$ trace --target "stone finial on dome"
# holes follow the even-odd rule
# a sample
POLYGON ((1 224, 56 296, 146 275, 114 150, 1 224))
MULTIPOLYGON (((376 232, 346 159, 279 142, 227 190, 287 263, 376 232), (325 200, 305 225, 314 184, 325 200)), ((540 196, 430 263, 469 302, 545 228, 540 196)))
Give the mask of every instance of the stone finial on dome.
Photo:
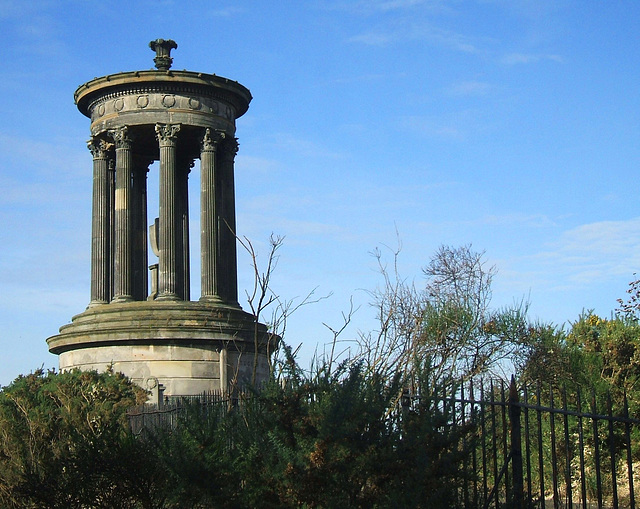
POLYGON ((156 56, 154 59, 155 67, 159 70, 165 71, 170 69, 173 60, 170 56, 171 49, 177 49, 177 43, 170 39, 166 40, 162 39, 157 39, 150 42, 149 47, 156 52, 156 56))

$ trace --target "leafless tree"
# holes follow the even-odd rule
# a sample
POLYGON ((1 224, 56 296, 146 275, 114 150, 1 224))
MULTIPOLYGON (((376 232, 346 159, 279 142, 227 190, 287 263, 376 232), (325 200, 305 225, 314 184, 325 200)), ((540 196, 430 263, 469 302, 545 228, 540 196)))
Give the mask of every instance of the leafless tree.
MULTIPOLYGON (((637 322, 640 318, 640 279, 637 278, 629 283, 629 287, 626 292, 630 296, 625 300, 621 298, 616 300, 620 306, 616 310, 617 314, 631 321, 637 322)), ((637 277, 636 273, 632 274, 637 277)))
POLYGON ((236 239, 249 255, 254 273, 252 289, 245 292, 250 311, 255 318, 254 325, 254 354, 252 374, 252 384, 256 383, 261 337, 261 324, 265 323, 267 327, 267 358, 270 370, 274 369, 274 358, 277 354, 279 346, 285 334, 287 323, 292 314, 302 307, 328 298, 332 295, 316 296, 316 287, 301 298, 296 297, 289 299, 284 299, 271 287, 272 277, 277 267, 279 260, 279 250, 283 244, 285 237, 271 234, 269 241, 269 248, 263 265, 253 243, 246 237, 236 239), (265 313, 270 309, 270 319, 265 319, 265 313))
POLYGON ((370 294, 377 314, 378 329, 359 336, 359 359, 370 369, 389 375, 398 374, 408 381, 416 368, 428 366, 435 381, 450 376, 460 381, 477 375, 499 372, 505 361, 515 355, 522 345, 522 339, 527 333, 526 302, 501 309, 491 310, 491 284, 496 271, 495 267, 485 265, 484 253, 474 251, 469 245, 456 248, 441 246, 423 270, 425 282, 421 288, 401 276, 398 267, 400 248, 392 251, 392 263, 387 263, 380 249, 374 251, 383 283, 370 294))

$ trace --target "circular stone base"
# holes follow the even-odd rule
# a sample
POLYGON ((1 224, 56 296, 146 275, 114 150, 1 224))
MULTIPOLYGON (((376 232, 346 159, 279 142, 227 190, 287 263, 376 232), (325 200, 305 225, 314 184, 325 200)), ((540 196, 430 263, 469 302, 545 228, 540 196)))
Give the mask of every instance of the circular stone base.
POLYGON ((224 392, 233 386, 242 386, 253 381, 258 384, 268 378, 268 353, 278 338, 268 334, 266 326, 257 322, 254 316, 236 307, 213 303, 178 301, 114 303, 94 306, 73 317, 72 323, 60 328, 60 334, 47 339, 50 351, 59 355, 60 370, 79 369, 104 371, 110 367, 132 379, 137 384, 157 395, 158 387, 164 388, 164 394, 168 396, 196 395, 205 392, 224 392))

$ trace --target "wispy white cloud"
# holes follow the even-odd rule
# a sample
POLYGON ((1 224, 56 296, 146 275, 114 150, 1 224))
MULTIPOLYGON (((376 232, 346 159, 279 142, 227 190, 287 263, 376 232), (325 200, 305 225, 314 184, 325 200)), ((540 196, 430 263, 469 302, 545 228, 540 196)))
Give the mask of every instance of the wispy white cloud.
POLYGON ((591 256, 604 257, 610 257, 612 261, 617 258, 626 258, 640 261, 640 217, 625 221, 604 221, 583 225, 568 231, 562 236, 562 250, 566 252, 585 253, 591 256))
POLYGON ((544 214, 527 214, 513 213, 515 214, 495 215, 485 215, 473 221, 473 223, 490 226, 538 228, 547 228, 556 226, 556 222, 551 218, 544 214))
POLYGON ((460 33, 440 28, 427 22, 421 22, 407 18, 399 21, 394 26, 373 29, 351 37, 348 42, 359 43, 371 46, 384 47, 409 41, 424 41, 456 51, 464 53, 482 53, 481 42, 476 38, 460 33))
POLYGON ((0 0, 0 19, 4 19, 21 17, 35 13, 52 6, 57 4, 52 0, 34 0, 27 2, 20 0, 0 0))
POLYGON ((410 11, 418 9, 422 12, 451 12, 452 8, 447 1, 439 0, 359 0, 355 1, 351 0, 334 0, 324 2, 320 7, 327 10, 347 12, 366 15, 370 15, 378 13, 401 12, 410 11))
POLYGON ((505 55, 500 59, 501 63, 508 65, 528 64, 541 62, 542 61, 551 61, 559 63, 563 63, 564 61, 560 55, 554 54, 542 54, 520 53, 510 53, 505 55))
POLYGON ((413 26, 413 30, 411 33, 414 38, 424 38, 440 44, 454 50, 466 53, 482 53, 479 45, 480 41, 476 38, 452 31, 431 26, 418 26, 413 26))
POLYGON ((640 268, 640 217, 622 221, 604 221, 581 225, 565 232, 555 241, 549 244, 547 249, 528 257, 532 267, 538 267, 539 272, 545 274, 547 279, 561 281, 552 285, 564 288, 568 285, 585 286, 634 273, 640 268))
POLYGON ((332 150, 320 143, 303 138, 290 133, 282 132, 270 136, 270 140, 274 147, 292 154, 305 157, 338 159, 344 157, 343 153, 332 150))
MULTIPOLYGON (((362 82, 367 82, 378 81, 382 80, 389 79, 389 75, 384 74, 380 73, 368 73, 370 74, 355 75, 335 78, 332 82, 338 84, 350 84, 362 82)), ((401 77, 406 75, 406 73, 398 73, 394 76, 401 77)))
POLYGON ((375 8, 379 10, 386 11, 399 9, 403 9, 419 5, 423 5, 426 3, 434 3, 432 2, 426 2, 426 0, 385 0, 379 1, 371 1, 370 4, 375 8))
POLYGON ((239 6, 231 5, 226 6, 217 8, 209 11, 208 15, 212 17, 230 17, 241 13, 247 10, 239 6))
POLYGON ((494 88, 491 84, 479 81, 461 81, 451 85, 446 91, 449 95, 458 96, 485 96, 494 88))
POLYGON ((0 0, 0 19, 9 22, 3 27, 10 49, 19 53, 25 53, 38 57, 47 57, 53 62, 58 58, 66 54, 66 46, 62 41, 63 34, 60 28, 60 24, 55 15, 59 8, 59 3, 51 0, 36 0, 28 2, 5 0, 0 0))
POLYGON ((468 133, 468 122, 461 118, 468 116, 463 113, 459 113, 456 118, 440 118, 432 116, 424 116, 414 115, 404 116, 398 119, 398 129, 411 132, 411 134, 429 138, 438 138, 448 140, 457 141, 465 139, 468 133))
POLYGON ((243 234, 250 238, 260 238, 264 231, 265 222, 269 225, 269 230, 285 237, 288 245, 307 245, 317 243, 325 243, 335 241, 342 238, 349 233, 343 226, 328 222, 292 218, 277 214, 273 209, 256 212, 240 212, 238 216, 238 224, 242 226, 243 234))
POLYGON ((238 154, 235 161, 235 169, 236 173, 267 174, 271 174, 278 171, 279 167, 279 162, 274 160, 262 157, 258 157, 249 155, 238 154))
POLYGON ((88 152, 75 148, 83 146, 79 143, 71 147, 63 141, 52 138, 51 142, 46 142, 36 139, 5 134, 0 131, 0 152, 2 158, 9 158, 15 164, 22 168, 29 167, 32 173, 35 170, 42 172, 59 174, 62 168, 66 172, 80 172, 85 168, 91 166, 91 158, 88 152))
POLYGON ((349 42, 360 43, 369 46, 384 47, 389 45, 394 42, 398 41, 401 38, 396 34, 371 31, 354 36, 349 39, 349 42))

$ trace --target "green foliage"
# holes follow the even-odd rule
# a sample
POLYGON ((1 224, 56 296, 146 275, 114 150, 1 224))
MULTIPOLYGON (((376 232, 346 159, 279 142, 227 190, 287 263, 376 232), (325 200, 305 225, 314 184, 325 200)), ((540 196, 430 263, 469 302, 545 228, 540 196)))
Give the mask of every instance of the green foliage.
POLYGON ((20 377, 0 392, 0 502, 3 507, 36 507, 59 508, 88 507, 129 507, 131 496, 127 493, 136 487, 127 474, 128 468, 137 455, 129 453, 131 444, 127 439, 126 409, 146 398, 145 393, 120 375, 115 374, 77 371, 58 373, 38 371, 32 374, 20 377))
POLYGON ((588 373, 593 380, 593 386, 600 379, 606 381, 612 390, 618 394, 625 391, 634 392, 640 389, 638 385, 640 378, 640 326, 637 322, 618 317, 611 319, 603 319, 593 314, 588 314, 580 317, 578 321, 574 323, 567 338, 568 342, 578 347, 590 361, 588 373))
POLYGON ((521 370, 521 381, 528 384, 534 384, 538 381, 542 381, 556 387, 566 387, 573 392, 579 387, 588 387, 590 383, 587 373, 587 365, 595 360, 589 358, 571 342, 567 341, 567 335, 565 331, 550 325, 541 325, 532 331, 521 370))
POLYGON ((216 405, 187 404, 176 428, 163 426, 147 429, 139 436, 132 435, 127 424, 126 409, 144 401, 146 394, 119 374, 92 372, 36 373, 20 377, 0 393, 0 508, 133 508, 156 509, 266 507, 350 508, 373 507, 458 507, 464 450, 460 447, 472 429, 455 425, 451 406, 432 394, 432 378, 427 368, 416 371, 413 380, 416 399, 408 408, 398 404, 403 390, 399 375, 389 378, 372 372, 356 361, 332 367, 323 361, 312 374, 302 371, 288 348, 271 380, 259 390, 216 405))
POLYGON ((371 507, 384 491, 386 472, 382 467, 391 453, 395 438, 390 428, 391 422, 387 415, 399 388, 376 377, 367 377, 359 365, 347 367, 343 365, 333 373, 326 373, 314 380, 304 379, 279 385, 276 380, 258 396, 259 406, 250 408, 259 410, 260 419, 252 421, 261 426, 266 425, 259 433, 244 435, 249 439, 240 455, 240 461, 247 466, 254 466, 248 493, 248 505, 254 505, 263 500, 272 500, 280 507, 371 507))
POLYGON ((159 431, 151 437, 168 476, 164 507, 268 507, 349 508, 372 507, 456 507, 461 479, 461 463, 466 451, 461 449, 462 438, 471 432, 470 428, 451 426, 453 415, 449 406, 435 403, 427 370, 415 379, 421 393, 420 401, 401 412, 399 402, 402 388, 397 377, 390 380, 370 373, 359 364, 344 363, 331 371, 324 363, 312 374, 304 374, 292 357, 286 356, 280 377, 275 377, 258 392, 240 397, 238 404, 205 410, 197 405, 192 406, 173 433, 159 431))
POLYGON ((624 393, 628 394, 632 403, 640 400, 640 326, 637 322, 620 316, 609 319, 603 319, 592 313, 583 313, 568 331, 551 327, 541 327, 532 335, 529 345, 529 350, 522 374, 523 381, 545 380, 559 387, 565 386, 574 393, 579 387, 588 394, 594 392, 602 397, 609 392, 620 410, 624 393))

